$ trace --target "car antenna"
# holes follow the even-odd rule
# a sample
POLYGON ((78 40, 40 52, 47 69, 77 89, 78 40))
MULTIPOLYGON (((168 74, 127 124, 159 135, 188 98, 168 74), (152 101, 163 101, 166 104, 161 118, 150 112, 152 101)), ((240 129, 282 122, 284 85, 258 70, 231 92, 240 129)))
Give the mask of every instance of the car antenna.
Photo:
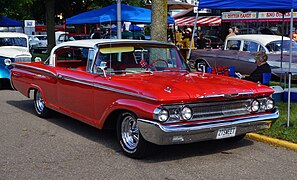
MULTIPOLYGON (((104 16, 100 16, 100 23, 103 22, 109 22, 110 30, 111 28, 111 19, 109 15, 102 15, 104 16)), ((111 32, 109 36, 110 36, 110 44, 109 42, 110 47, 109 58, 109 66, 111 69, 111 32)), ((111 76, 111 70, 110 72, 110 78, 111 76)))

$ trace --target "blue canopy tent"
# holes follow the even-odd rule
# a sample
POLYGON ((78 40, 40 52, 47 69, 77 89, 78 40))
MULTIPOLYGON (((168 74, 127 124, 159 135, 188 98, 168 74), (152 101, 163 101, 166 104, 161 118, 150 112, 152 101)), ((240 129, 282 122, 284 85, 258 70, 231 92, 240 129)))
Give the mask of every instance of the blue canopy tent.
MULTIPOLYGON (((136 25, 132 25, 132 23, 129 27, 129 31, 134 31, 132 30, 137 31, 142 31, 143 29, 143 28, 136 25)), ((116 25, 115 27, 111 28, 111 30, 116 31, 117 29, 116 25)), ((121 27, 124 28, 124 25, 121 27)))
POLYGON ((14 20, 4 16, 1 16, 0 19, 0 27, 19 27, 23 26, 23 23, 19 21, 14 20))
MULTIPOLYGON (((117 20, 117 5, 115 4, 106 7, 82 13, 66 19, 66 24, 94 24, 101 23, 116 22, 117 20)), ((151 23, 151 10, 149 9, 121 4, 121 20, 123 21, 135 23, 142 23, 146 24, 151 23)), ((174 18, 168 16, 168 24, 174 24, 174 18)))
MULTIPOLYGON (((249 10, 255 10, 276 11, 284 11, 291 12, 290 30, 290 34, 291 40, 292 42, 293 23, 293 10, 297 8, 297 0, 247 0, 243 1, 233 0, 199 0, 198 8, 200 9, 206 8, 210 9, 225 10, 242 10, 240 11, 249 10)), ((289 128, 290 114, 290 98, 291 78, 291 74, 292 52, 292 43, 290 45, 290 61, 288 73, 289 75, 288 96, 288 114, 287 125, 289 128)), ((188 57, 188 59, 189 59, 191 51, 191 46, 188 57)), ((195 32, 196 25, 194 25, 194 30, 195 32)), ((198 14, 197 12, 196 19, 198 18, 198 14)), ((193 41, 194 36, 192 36, 192 41, 193 41)), ((191 43, 192 46, 192 42, 191 43)))

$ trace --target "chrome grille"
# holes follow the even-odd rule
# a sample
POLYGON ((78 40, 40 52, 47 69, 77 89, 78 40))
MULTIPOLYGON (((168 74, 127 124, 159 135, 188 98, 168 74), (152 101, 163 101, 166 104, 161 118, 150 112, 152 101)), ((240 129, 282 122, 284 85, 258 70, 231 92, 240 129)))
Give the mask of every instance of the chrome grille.
MULTIPOLYGON (((204 102, 185 104, 167 105, 163 105, 163 107, 169 110, 170 117, 167 123, 169 123, 181 121, 179 114, 181 107, 185 106, 189 106, 193 111, 193 118, 189 121, 204 120, 208 120, 212 119, 229 117, 234 116, 238 116, 243 115, 250 114, 250 111, 248 111, 248 107, 249 107, 252 100, 253 99, 247 99, 243 100, 230 101, 210 102, 204 102)), ((262 103, 262 99, 258 99, 261 103, 262 103)))
POLYGON ((31 57, 29 56, 18 56, 20 57, 16 57, 15 60, 17 62, 31 62, 31 57))
POLYGON ((222 118, 225 117, 243 115, 251 113, 247 110, 247 108, 250 104, 251 100, 245 100, 243 101, 225 102, 221 102, 207 103, 203 104, 203 103, 191 105, 190 106, 193 110, 193 120, 208 119, 222 118))

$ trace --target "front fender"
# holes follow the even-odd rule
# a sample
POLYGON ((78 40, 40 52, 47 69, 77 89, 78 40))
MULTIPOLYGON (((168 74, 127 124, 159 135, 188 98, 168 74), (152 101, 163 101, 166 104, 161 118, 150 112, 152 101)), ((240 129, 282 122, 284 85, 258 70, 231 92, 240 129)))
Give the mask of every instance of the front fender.
POLYGON ((10 70, 7 66, 1 65, 0 66, 0 79, 10 79, 10 70))
POLYGON ((99 126, 99 127, 103 127, 105 120, 107 120, 108 116, 117 110, 124 110, 133 112, 138 118, 154 119, 153 118, 153 113, 155 109, 156 108, 160 105, 152 103, 151 103, 138 100, 128 99, 119 99, 114 102, 113 102, 109 108, 105 110, 103 114, 101 119, 104 119, 104 121, 100 121, 99 126))

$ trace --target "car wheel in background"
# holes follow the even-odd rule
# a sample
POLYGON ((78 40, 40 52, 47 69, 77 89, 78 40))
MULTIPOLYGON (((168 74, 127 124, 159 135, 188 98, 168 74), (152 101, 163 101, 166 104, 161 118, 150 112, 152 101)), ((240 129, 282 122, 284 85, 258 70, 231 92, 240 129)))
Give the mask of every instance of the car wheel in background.
POLYGON ((196 71, 202 72, 204 70, 206 73, 207 68, 210 67, 206 61, 204 60, 199 59, 195 61, 195 67, 196 71))
POLYGON ((49 113, 49 109, 45 106, 44 100, 40 91, 39 90, 35 90, 34 93, 34 107, 37 114, 37 116, 44 118, 48 117, 49 113))
POLYGON ((145 140, 142 136, 140 132, 137 124, 137 120, 136 116, 129 112, 125 112, 121 113, 117 122, 117 133, 118 141, 125 155, 132 158, 137 158, 137 159, 146 157, 149 153, 151 153, 153 149, 153 144, 150 143, 145 140))

